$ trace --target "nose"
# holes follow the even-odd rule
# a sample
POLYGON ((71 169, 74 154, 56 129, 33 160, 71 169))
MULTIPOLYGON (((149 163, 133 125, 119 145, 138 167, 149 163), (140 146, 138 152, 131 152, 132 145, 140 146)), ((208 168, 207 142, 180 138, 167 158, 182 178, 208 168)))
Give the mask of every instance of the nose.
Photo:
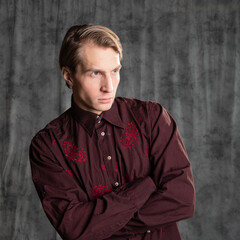
POLYGON ((101 90, 105 92, 112 92, 113 90, 113 81, 111 75, 106 75, 103 80, 102 84, 102 88, 101 90))

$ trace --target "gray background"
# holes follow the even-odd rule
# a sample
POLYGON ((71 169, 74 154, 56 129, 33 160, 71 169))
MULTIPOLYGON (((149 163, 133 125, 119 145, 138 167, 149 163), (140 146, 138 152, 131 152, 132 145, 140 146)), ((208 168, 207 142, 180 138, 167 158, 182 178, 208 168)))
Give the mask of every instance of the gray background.
POLYGON ((176 119, 184 142, 189 154, 194 174, 197 196, 195 217, 178 223, 184 240, 240 240, 239 188, 240 180, 240 120, 240 1, 222 0, 168 0, 164 1, 142 0, 95 0, 81 1, 77 0, 61 1, 0 0, 0 115, 0 171, 1 175, 0 190, 0 239, 47 240, 60 239, 46 218, 32 183, 28 154, 30 140, 36 132, 70 106, 70 91, 66 87, 58 66, 58 55, 62 39, 66 31, 71 25, 91 22, 108 26, 120 36, 124 49, 123 67, 118 95, 160 102, 176 119))

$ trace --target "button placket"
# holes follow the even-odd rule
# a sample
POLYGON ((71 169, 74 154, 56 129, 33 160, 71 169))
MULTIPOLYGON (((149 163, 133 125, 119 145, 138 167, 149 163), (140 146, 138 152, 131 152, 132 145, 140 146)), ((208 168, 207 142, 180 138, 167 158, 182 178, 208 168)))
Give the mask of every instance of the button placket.
POLYGON ((97 134, 99 141, 99 145, 102 156, 103 163, 102 164, 104 167, 104 175, 108 175, 108 181, 109 179, 112 184, 113 189, 119 187, 120 183, 118 177, 118 172, 116 172, 116 166, 115 168, 116 162, 116 157, 114 152, 112 152, 114 149, 114 144, 112 140, 112 135, 113 137, 112 130, 112 126, 110 126, 106 123, 102 121, 101 122, 97 128, 97 134))

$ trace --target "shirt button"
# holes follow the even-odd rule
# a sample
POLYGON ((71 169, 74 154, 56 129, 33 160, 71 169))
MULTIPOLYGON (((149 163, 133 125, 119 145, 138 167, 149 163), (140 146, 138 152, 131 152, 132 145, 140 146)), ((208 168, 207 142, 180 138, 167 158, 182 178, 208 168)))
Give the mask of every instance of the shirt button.
POLYGON ((101 136, 105 136, 105 132, 101 132, 101 136))
POLYGON ((151 233, 151 230, 147 230, 147 233, 151 233))
POLYGON ((116 182, 113 184, 117 187, 120 185, 118 184, 120 183, 116 182))
POLYGON ((107 159, 110 160, 111 160, 111 156, 108 156, 107 159))

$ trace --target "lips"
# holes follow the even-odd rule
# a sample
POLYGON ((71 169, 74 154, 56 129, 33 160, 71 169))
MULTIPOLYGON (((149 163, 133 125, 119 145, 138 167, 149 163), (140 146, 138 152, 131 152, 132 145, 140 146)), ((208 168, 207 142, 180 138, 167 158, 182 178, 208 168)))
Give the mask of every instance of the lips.
POLYGON ((101 103, 106 103, 104 104, 109 103, 111 102, 113 98, 112 97, 110 98, 101 98, 97 100, 101 103))

